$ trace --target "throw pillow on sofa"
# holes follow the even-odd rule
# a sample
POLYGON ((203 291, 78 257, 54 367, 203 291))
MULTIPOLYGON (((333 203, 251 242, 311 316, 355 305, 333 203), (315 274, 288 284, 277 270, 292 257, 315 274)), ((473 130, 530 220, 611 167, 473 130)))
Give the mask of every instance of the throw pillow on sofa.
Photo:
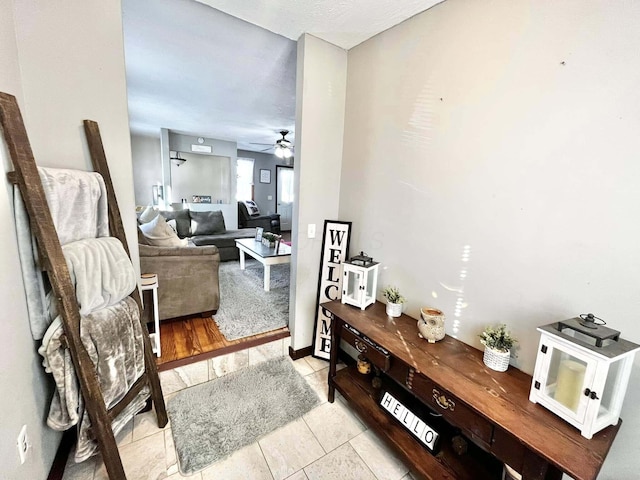
POLYGON ((151 221, 159 215, 159 211, 152 206, 150 205, 149 204, 139 216, 138 219, 140 224, 145 224, 151 221))
POLYGON ((176 230, 179 237, 182 238, 188 237, 191 235, 190 226, 191 221, 188 210, 179 210, 165 211, 161 210, 160 213, 167 221, 174 220, 176 221, 176 230))
POLYGON ((188 246, 188 240, 184 239, 180 239, 171 227, 167 223, 162 215, 158 215, 152 220, 138 227, 143 233, 148 243, 153 246, 171 247, 176 246, 188 246))
POLYGON ((245 205, 250 216, 259 216, 260 212, 259 208, 255 202, 251 200, 246 200, 248 201, 244 201, 245 205))
POLYGON ((190 211, 189 214, 191 218, 191 231, 192 235, 212 235, 226 232, 226 228, 222 211, 205 211, 201 212, 195 211, 190 211))

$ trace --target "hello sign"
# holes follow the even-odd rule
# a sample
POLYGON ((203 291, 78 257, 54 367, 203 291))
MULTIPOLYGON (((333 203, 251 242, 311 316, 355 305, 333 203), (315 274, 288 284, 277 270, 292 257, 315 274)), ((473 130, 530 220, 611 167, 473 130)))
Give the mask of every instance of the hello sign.
POLYGON ((314 331, 313 356, 328 360, 330 356, 331 342, 331 314, 322 307, 321 303, 341 299, 342 285, 341 265, 348 257, 351 222, 345 222, 325 220, 319 277, 318 298, 316 305, 316 313, 314 331))

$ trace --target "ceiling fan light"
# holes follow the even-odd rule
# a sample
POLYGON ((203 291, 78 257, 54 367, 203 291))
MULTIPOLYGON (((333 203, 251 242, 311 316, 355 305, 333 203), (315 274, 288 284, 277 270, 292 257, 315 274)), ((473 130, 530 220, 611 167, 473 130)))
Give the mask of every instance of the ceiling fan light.
POLYGON ((279 147, 278 146, 275 150, 275 155, 279 158, 285 158, 285 154, 286 155, 283 148, 279 147))
POLYGON ((283 149, 283 158, 287 159, 291 158, 292 154, 291 149, 287 148, 283 149))

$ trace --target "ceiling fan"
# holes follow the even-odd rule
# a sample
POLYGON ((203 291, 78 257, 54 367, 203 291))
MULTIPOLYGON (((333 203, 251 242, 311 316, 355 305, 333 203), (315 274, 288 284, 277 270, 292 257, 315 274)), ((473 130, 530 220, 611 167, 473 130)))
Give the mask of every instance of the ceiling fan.
POLYGON ((278 158, 282 158, 287 159, 291 157, 293 153, 293 146, 292 142, 286 139, 286 135, 290 134, 288 130, 282 130, 278 133, 283 137, 276 140, 275 144, 251 143, 257 145, 269 145, 269 147, 261 151, 264 152, 270 150, 274 147, 274 153, 278 158))

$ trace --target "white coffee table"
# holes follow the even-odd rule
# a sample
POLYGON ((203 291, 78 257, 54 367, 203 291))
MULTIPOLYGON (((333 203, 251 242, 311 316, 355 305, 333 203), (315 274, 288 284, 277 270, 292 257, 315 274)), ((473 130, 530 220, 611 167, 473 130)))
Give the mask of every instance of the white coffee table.
POLYGON ((246 239, 240 239, 236 240, 236 245, 240 253, 240 269, 245 270, 245 254, 247 254, 260 262, 264 267, 264 291, 270 291, 270 265, 290 263, 291 259, 291 246, 281 243, 277 252, 274 247, 267 247, 253 238, 246 239))

